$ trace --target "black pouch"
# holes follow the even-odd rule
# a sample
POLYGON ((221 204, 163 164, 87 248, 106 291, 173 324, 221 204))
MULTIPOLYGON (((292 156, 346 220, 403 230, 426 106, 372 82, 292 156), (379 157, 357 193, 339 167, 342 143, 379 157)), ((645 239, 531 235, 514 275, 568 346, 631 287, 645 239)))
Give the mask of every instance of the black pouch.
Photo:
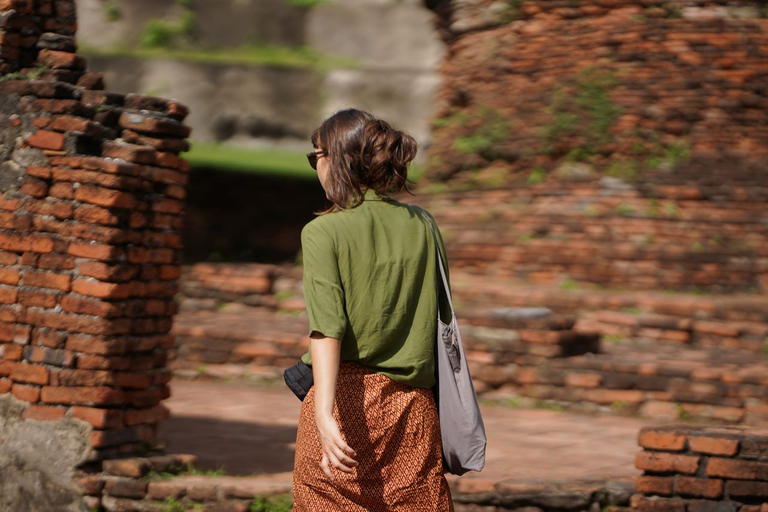
POLYGON ((296 396, 302 401, 305 397, 313 385, 313 377, 312 368, 299 360, 296 364, 284 371, 284 379, 287 385, 296 396))

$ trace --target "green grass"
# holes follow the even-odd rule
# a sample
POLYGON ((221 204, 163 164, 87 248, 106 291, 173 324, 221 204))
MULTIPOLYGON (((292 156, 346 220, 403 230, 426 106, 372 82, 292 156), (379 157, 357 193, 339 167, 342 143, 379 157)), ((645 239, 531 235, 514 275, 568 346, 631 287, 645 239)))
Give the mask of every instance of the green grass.
POLYGON ((87 45, 80 45, 79 53, 88 56, 132 57, 146 59, 172 59, 196 62, 224 64, 258 65, 280 67, 315 69, 321 70, 333 68, 353 68, 358 65, 354 59, 328 56, 305 46, 298 46, 294 47, 273 45, 244 45, 239 47, 225 48, 168 48, 161 45, 157 47, 131 48, 124 46, 117 46, 109 48, 103 48, 87 45))
MULTIPOLYGON (((238 172, 258 174, 268 174, 294 178, 317 180, 317 173, 309 166, 304 152, 278 149, 236 147, 223 144, 207 143, 193 143, 190 151, 182 155, 188 160, 193 169, 203 167, 238 172)), ((308 151, 311 144, 307 143, 308 151)))
MULTIPOLYGON (((235 172, 280 176, 288 178, 317 180, 317 172, 309 166, 304 151, 287 150, 283 149, 251 148, 212 143, 193 143, 189 152, 181 155, 189 161, 192 168, 211 168, 235 172)), ((422 166, 413 163, 409 170, 409 180, 416 183, 423 175, 424 170, 422 166)), ((311 148, 311 144, 307 142, 307 153, 311 148)))

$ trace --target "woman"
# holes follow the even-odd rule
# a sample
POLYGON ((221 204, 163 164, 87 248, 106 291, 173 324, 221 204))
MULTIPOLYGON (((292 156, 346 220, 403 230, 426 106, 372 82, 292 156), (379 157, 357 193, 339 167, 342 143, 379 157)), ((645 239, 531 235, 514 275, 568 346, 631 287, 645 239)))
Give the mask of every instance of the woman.
MULTIPOLYGON (((294 476, 294 511, 453 511, 449 488, 443 474, 439 422, 431 388, 435 385, 436 286, 437 262, 431 216, 419 207, 398 202, 388 195, 405 189, 408 165, 416 155, 416 140, 365 112, 349 108, 330 117, 311 135, 315 151, 307 156, 333 206, 305 226, 301 234, 304 270, 304 292, 309 321, 310 349, 301 359, 312 366, 314 385, 303 401, 297 437, 294 476)), ((440 292, 441 318, 449 322, 450 313, 445 294, 440 292)), ((445 261, 443 242, 438 231, 441 258, 445 261)))

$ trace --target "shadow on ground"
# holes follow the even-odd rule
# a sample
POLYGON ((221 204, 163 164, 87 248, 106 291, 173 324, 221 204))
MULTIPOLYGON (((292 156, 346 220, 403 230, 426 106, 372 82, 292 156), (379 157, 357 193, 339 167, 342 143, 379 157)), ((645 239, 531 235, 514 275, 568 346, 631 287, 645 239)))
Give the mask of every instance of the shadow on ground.
POLYGON ((191 416, 174 416, 161 422, 157 438, 166 445, 167 453, 186 453, 196 455, 198 459, 196 467, 202 470, 216 470, 223 466, 226 474, 236 476, 277 473, 293 471, 297 427, 223 420, 191 416))

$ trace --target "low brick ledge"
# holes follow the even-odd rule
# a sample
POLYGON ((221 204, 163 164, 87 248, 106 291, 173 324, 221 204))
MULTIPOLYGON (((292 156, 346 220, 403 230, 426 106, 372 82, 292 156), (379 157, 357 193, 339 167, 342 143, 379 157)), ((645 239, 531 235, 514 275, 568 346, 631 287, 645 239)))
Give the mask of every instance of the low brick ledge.
POLYGON ((639 431, 638 442, 643 449, 637 454, 635 466, 645 473, 636 479, 637 493, 632 498, 632 510, 639 512, 768 512, 768 429, 752 429, 740 426, 718 427, 699 427, 687 425, 646 426, 639 431))
MULTIPOLYGON (((255 499, 291 494, 292 488, 292 476, 290 472, 250 477, 182 475, 167 479, 150 480, 146 478, 150 471, 166 471, 175 466, 194 464, 194 455, 150 456, 104 461, 103 471, 97 474, 79 475, 78 484, 84 493, 84 502, 88 507, 113 512, 122 511, 161 512, 167 509, 167 501, 207 512, 248 512, 255 499)), ((508 510, 518 510, 522 512, 613 511, 627 511, 631 497, 635 492, 634 478, 534 479, 488 479, 475 472, 462 477, 448 476, 456 512, 486 512, 508 510)))

